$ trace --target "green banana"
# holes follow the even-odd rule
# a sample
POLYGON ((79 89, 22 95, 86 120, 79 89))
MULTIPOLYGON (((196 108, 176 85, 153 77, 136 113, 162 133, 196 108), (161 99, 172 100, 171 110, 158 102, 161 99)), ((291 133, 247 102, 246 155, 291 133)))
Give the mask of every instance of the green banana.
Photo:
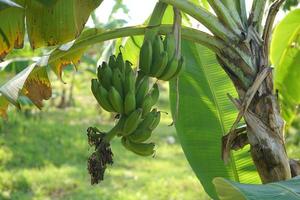
POLYGON ((157 114, 155 113, 159 112, 155 109, 152 110, 152 111, 148 113, 145 117, 140 123, 138 127, 138 129, 143 130, 150 129, 148 128, 153 126, 151 125, 155 122, 157 114))
POLYGON ((132 134, 128 136, 128 139, 133 142, 139 143, 143 142, 147 140, 151 137, 152 131, 149 129, 137 129, 137 130, 132 133, 132 134))
POLYGON ((175 54, 176 50, 176 42, 174 34, 167 34, 164 40, 164 46, 165 52, 166 50, 169 56, 169 62, 174 59, 175 54))
POLYGON ((158 79, 167 81, 171 79, 169 78, 172 78, 175 73, 176 73, 178 65, 178 60, 176 59, 174 59, 169 63, 168 64, 162 75, 158 77, 158 79))
POLYGON ((116 88, 123 100, 124 97, 123 84, 122 78, 122 75, 119 69, 118 68, 114 68, 116 69, 113 69, 112 82, 112 86, 113 84, 114 88, 116 88))
POLYGON ((153 131, 159 124, 161 117, 161 112, 157 112, 154 114, 154 118, 151 124, 148 126, 149 130, 153 131))
POLYGON ((138 88, 138 87, 144 78, 145 77, 149 75, 146 75, 140 70, 137 72, 136 81, 135 87, 138 88))
POLYGON ((107 89, 111 86, 112 72, 110 68, 107 64, 106 62, 103 62, 101 66, 99 68, 98 66, 98 71, 97 75, 100 83, 107 89))
POLYGON ((118 69, 119 67, 120 72, 123 74, 124 71, 125 73, 125 63, 124 62, 122 53, 120 52, 117 57, 116 60, 116 65, 118 69))
POLYGON ((129 91, 126 96, 125 98, 124 105, 124 112, 127 116, 128 115, 136 108, 136 104, 135 93, 133 91, 129 91))
POLYGON ((138 110, 133 111, 127 118, 124 124, 123 131, 121 131, 125 134, 122 136, 127 136, 131 134, 134 130, 135 131, 139 124, 140 118, 141 118, 142 110, 140 109, 136 109, 138 110))
POLYGON ((150 94, 152 98, 152 102, 153 100, 152 104, 155 105, 157 102, 159 98, 159 88, 157 83, 155 83, 152 88, 150 94))
POLYGON ((97 79, 92 79, 91 84, 91 88, 92 92, 99 104, 102 108, 109 112, 113 112, 115 111, 110 103, 109 104, 108 97, 108 93, 104 87, 100 85, 97 79))
POLYGON ((123 114, 119 119, 119 120, 115 126, 119 125, 118 133, 117 134, 118 137, 122 137, 124 133, 123 134, 123 129, 125 121, 126 121, 126 118, 123 114))
POLYGON ((135 89, 136 81, 135 73, 132 71, 131 71, 126 75, 125 80, 124 90, 125 94, 129 93, 131 90, 134 94, 135 93, 135 89))
POLYGON ((160 36, 158 35, 157 34, 153 42, 152 51, 153 49, 152 64, 153 64, 159 59, 161 54, 164 50, 164 46, 160 36))
POLYGON ((108 97, 112 106, 116 112, 121 113, 123 113, 124 108, 123 110, 124 105, 123 107, 123 102, 121 97, 118 91, 112 86, 111 87, 108 93, 108 97))
POLYGON ((127 60, 125 62, 125 76, 126 76, 132 72, 133 72, 132 67, 132 63, 127 60))
POLYGON ((165 51, 163 51, 159 57, 159 58, 155 60, 151 69, 151 75, 155 77, 157 77, 161 76, 165 69, 166 69, 169 59, 168 61, 169 57, 168 59, 168 53, 165 51))
POLYGON ((133 152, 139 155, 144 156, 150 156, 154 154, 155 152, 155 144, 153 143, 136 143, 132 142, 124 137, 122 139, 122 143, 124 147, 133 152))
POLYGON ((141 48, 140 53, 139 62, 140 68, 145 74, 149 74, 152 62, 152 45, 150 40, 148 40, 144 42, 141 48))
POLYGON ((136 96, 136 100, 137 106, 141 106, 143 102, 144 97, 145 97, 148 92, 149 88, 149 77, 145 76, 146 77, 143 77, 137 87, 136 96))
POLYGON ((149 93, 144 99, 142 105, 143 113, 142 111, 142 115, 143 119, 146 115, 147 114, 150 112, 153 105, 153 101, 151 96, 149 93))
POLYGON ((108 64, 111 69, 117 68, 116 67, 116 59, 115 55, 111 55, 109 59, 109 63, 108 64))
POLYGON ((185 67, 185 61, 183 56, 182 56, 179 61, 178 64, 177 70, 174 75, 170 78, 170 80, 178 76, 179 76, 179 75, 183 70, 185 67))

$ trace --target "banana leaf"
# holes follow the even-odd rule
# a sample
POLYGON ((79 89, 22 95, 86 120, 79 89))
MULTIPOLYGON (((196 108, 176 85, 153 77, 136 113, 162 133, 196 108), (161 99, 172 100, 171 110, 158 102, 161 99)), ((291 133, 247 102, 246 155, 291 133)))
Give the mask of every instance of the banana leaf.
POLYGON ((16 2, 24 8, 14 7, 8 7, 5 9, 1 9, 1 5, 5 5, 0 2, 0 18, 6 20, 0 20, 0 59, 2 59, 14 48, 22 48, 25 34, 25 17, 26 19, 26 25, 29 39, 31 46, 33 49, 45 46, 53 46, 62 44, 73 40, 80 35, 91 12, 101 4, 103 0, 46 0, 16 0, 16 2))
POLYGON ((300 41, 300 9, 297 9, 290 12, 276 27, 272 38, 270 55, 271 61, 275 68, 275 86, 279 93, 281 98, 281 102, 283 111, 283 116, 286 121, 290 123, 295 115, 296 107, 300 102, 300 93, 299 89, 300 85, 299 79, 300 73, 300 47, 299 49, 300 41))
POLYGON ((261 200, 259 199, 266 200, 300 200, 300 176, 294 178, 289 180, 266 184, 262 185, 256 184, 242 184, 221 178, 215 178, 213 182, 215 186, 220 200, 261 200))
POLYGON ((238 113, 225 94, 230 93, 232 96, 236 94, 232 83, 217 62, 214 53, 200 45, 190 42, 184 40, 182 44, 182 52, 186 61, 186 70, 179 76, 178 80, 171 81, 170 86, 170 97, 172 114, 175 124, 176 130, 186 157, 205 190, 213 199, 217 199, 217 195, 213 186, 212 181, 215 177, 223 177, 240 182, 247 183, 259 183, 260 180, 248 151, 250 146, 245 147, 244 149, 231 154, 231 162, 226 166, 221 159, 221 137, 227 133, 232 125, 237 114, 238 113))

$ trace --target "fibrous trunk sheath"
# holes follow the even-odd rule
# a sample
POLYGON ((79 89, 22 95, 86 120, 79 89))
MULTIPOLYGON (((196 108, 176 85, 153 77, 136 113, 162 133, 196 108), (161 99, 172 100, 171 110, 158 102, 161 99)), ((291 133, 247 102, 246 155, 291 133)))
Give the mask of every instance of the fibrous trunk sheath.
POLYGON ((283 133, 284 127, 284 122, 280 115, 278 102, 276 97, 273 92, 273 87, 272 74, 270 74, 262 84, 261 91, 258 92, 254 98, 248 112, 246 112, 244 118, 247 124, 248 131, 247 133, 249 142, 251 146, 251 153, 252 157, 263 183, 273 182, 281 180, 285 180, 291 178, 291 175, 289 163, 284 144, 284 137, 283 133))
MULTIPOLYGON (((270 67, 268 53, 268 41, 258 39, 259 32, 250 26, 247 32, 247 39, 231 48, 237 52, 241 49, 251 60, 250 67, 255 74, 246 73, 243 69, 240 74, 236 73, 233 69, 241 69, 239 63, 234 60, 230 60, 230 55, 226 55, 226 51, 217 56, 221 65, 233 82, 239 95, 239 99, 231 99, 239 110, 245 121, 247 126, 247 137, 250 148, 252 158, 263 183, 267 183, 272 182, 289 179, 291 178, 291 172, 289 162, 285 148, 284 135, 284 121, 280 114, 278 99, 273 87, 273 75, 270 67), (269 73, 265 77, 258 82, 258 77, 268 69, 269 73)), ((233 148, 233 140, 226 139, 228 141, 225 146, 233 148)), ((238 136, 232 132, 226 137, 232 139, 238 136)), ((226 148, 223 148, 223 152, 226 156, 226 148)))

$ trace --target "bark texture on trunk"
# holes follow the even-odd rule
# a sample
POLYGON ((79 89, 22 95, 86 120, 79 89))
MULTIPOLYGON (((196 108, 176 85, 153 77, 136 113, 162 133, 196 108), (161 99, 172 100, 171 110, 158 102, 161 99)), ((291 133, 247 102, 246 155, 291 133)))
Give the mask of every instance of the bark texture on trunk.
MULTIPOLYGON (((249 143, 250 145, 250 150, 252 158, 263 183, 267 183, 272 182, 290 179, 291 177, 291 170, 289 160, 285 149, 284 134, 284 121, 281 116, 277 97, 273 91, 273 77, 271 72, 262 83, 252 100, 248 108, 244 113, 244 119, 247 125, 247 140, 239 145, 243 146, 249 143)), ((239 110, 243 109, 242 99, 246 96, 244 91, 238 90, 241 99, 234 99, 233 101, 235 105, 239 110)), ((237 136, 231 145, 231 150, 235 141, 239 141, 237 136)), ((223 138, 230 137, 227 136, 223 138)))
POLYGON ((245 113, 244 118, 247 124, 247 130, 248 140, 251 146, 251 155, 261 178, 263 183, 276 182, 274 181, 285 180, 291 178, 291 174, 289 162, 285 148, 283 129, 284 131, 284 122, 280 114, 280 112, 277 98, 273 92, 273 85, 272 74, 269 74, 261 86, 249 107, 249 110, 245 113))
POLYGON ((267 183, 272 182, 291 179, 291 170, 289 160, 286 152, 284 138, 284 121, 280 114, 278 99, 273 87, 273 76, 269 61, 269 46, 273 24, 277 11, 284 0, 277 0, 270 7, 264 30, 262 31, 256 27, 256 23, 252 19, 250 13, 246 35, 246 39, 235 46, 235 48, 240 49, 250 58, 251 62, 248 68, 252 69, 252 74, 243 69, 241 64, 235 60, 230 60, 226 62, 226 58, 230 58, 230 56, 225 50, 222 55, 217 55, 219 62, 233 82, 240 98, 236 99, 231 97, 231 99, 240 112, 227 137, 227 141, 222 149, 223 157, 225 163, 229 154, 229 149, 233 149, 234 144, 239 136, 236 132, 236 126, 243 116, 247 126, 247 139, 242 139, 243 143, 237 146, 241 146, 249 143, 252 158, 263 183, 267 183), (234 71, 235 67, 241 70, 242 74, 234 71), (269 71, 266 75, 265 71, 269 71))

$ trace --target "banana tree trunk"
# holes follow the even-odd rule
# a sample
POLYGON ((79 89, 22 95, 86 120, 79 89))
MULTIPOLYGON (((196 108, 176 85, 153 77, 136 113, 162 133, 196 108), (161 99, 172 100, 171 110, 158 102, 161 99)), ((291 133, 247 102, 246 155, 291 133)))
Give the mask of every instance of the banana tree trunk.
POLYGON ((252 157, 263 183, 276 182, 274 181, 285 180, 291 178, 291 174, 288 157, 285 148, 284 137, 283 133, 284 127, 284 121, 280 115, 277 97, 273 93, 273 87, 272 74, 270 74, 262 84, 262 90, 257 93, 253 100, 248 112, 246 112, 244 118, 247 124, 247 132, 248 140, 251 146, 251 153, 252 157))

